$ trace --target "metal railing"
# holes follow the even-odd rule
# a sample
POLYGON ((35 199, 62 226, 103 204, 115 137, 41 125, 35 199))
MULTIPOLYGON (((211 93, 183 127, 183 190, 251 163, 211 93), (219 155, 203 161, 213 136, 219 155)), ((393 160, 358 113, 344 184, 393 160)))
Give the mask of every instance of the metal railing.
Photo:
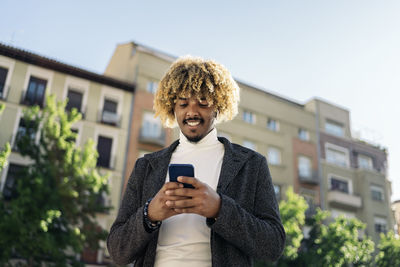
POLYGON ((106 110, 100 110, 98 114, 98 121, 101 123, 118 127, 120 126, 121 118, 118 113, 108 111, 106 110))

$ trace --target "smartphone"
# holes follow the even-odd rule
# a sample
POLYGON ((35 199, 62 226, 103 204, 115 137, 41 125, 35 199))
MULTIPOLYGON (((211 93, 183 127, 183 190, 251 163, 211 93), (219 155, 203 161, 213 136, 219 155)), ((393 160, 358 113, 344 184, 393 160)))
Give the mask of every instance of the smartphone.
MULTIPOLYGON (((169 167, 169 178, 171 182, 178 182, 177 179, 177 177, 181 176, 194 177, 194 168, 192 164, 170 164, 169 167)), ((184 188, 194 188, 193 185, 185 183, 184 184, 183 182, 184 188)))

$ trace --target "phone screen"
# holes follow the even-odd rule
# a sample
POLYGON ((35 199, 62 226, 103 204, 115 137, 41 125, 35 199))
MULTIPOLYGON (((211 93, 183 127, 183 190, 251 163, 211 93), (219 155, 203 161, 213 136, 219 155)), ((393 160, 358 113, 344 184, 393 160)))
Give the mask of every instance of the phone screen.
MULTIPOLYGON (((177 179, 177 177, 181 176, 194 177, 194 168, 192 164, 170 164, 169 167, 169 178, 171 182, 178 182, 177 179)), ((184 187, 187 188, 194 188, 191 184, 183 183, 184 187)))

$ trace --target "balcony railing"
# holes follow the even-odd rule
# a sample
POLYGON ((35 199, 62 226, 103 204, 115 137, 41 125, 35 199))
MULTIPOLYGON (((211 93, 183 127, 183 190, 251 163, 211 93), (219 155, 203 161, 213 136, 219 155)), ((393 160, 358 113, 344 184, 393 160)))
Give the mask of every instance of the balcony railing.
POLYGON ((43 108, 44 104, 44 100, 43 98, 39 100, 35 99, 32 99, 28 97, 26 93, 28 91, 24 90, 21 96, 20 104, 34 106, 32 105, 37 105, 43 108))
POLYGON ((313 170, 309 176, 305 176, 298 172, 298 177, 300 182, 305 183, 316 185, 320 184, 319 183, 319 177, 318 172, 317 170, 313 170))
POLYGON ((139 140, 141 143, 154 144, 160 146, 165 146, 166 144, 166 131, 163 129, 160 130, 159 133, 154 134, 150 134, 146 131, 145 131, 143 127, 140 130, 139 136, 139 140))
POLYGON ((361 208, 362 206, 362 201, 361 197, 353 194, 350 194, 343 192, 335 190, 331 190, 333 191, 329 191, 327 196, 328 198, 328 202, 333 203, 331 204, 336 204, 352 208, 361 208))
POLYGON ((101 123, 115 126, 119 127, 120 123, 120 117, 117 113, 108 111, 107 110, 103 110, 99 112, 99 120, 101 123))

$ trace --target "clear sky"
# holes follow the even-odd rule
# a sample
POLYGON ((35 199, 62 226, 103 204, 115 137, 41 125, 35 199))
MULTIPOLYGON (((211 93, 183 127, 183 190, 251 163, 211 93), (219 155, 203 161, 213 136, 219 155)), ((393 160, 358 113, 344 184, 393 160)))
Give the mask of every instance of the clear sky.
POLYGON ((221 0, 185 1, 181 0, 157 1, 102 1, 98 0, 74 1, 44 1, 0 0, 0 42, 13 45, 73 65, 100 73, 104 70, 117 44, 132 40, 176 56, 190 54, 215 59, 230 69, 235 78, 302 103, 314 97, 319 97, 348 109, 351 113, 352 128, 361 133, 361 137, 380 144, 388 149, 389 177, 393 184, 393 200, 400 198, 400 70, 400 1, 392 0, 381 1, 359 0, 311 1, 292 0, 280 1, 229 1, 221 0))

